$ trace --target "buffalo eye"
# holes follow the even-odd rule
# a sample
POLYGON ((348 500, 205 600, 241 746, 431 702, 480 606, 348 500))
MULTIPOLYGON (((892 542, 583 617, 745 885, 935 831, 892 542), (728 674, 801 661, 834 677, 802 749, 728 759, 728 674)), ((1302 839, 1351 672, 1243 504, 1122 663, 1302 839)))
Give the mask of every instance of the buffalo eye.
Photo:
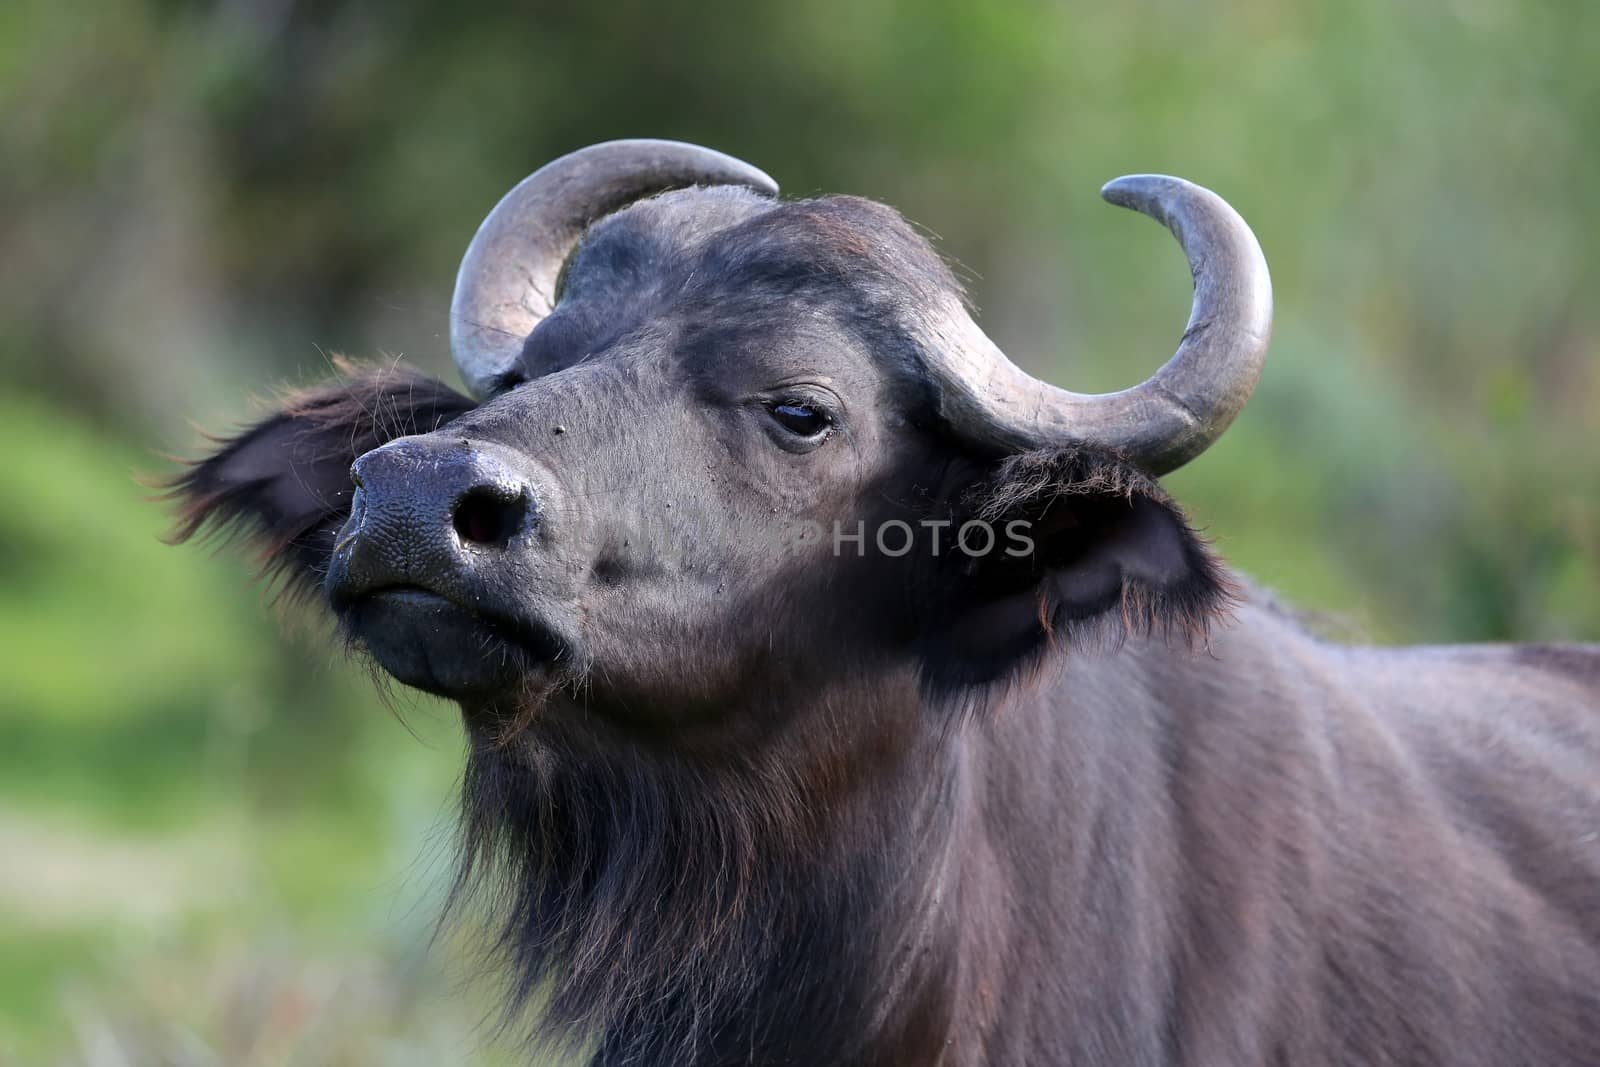
POLYGON ((819 436, 830 428, 831 420, 826 412, 807 402, 800 400, 785 400, 771 406, 770 410, 773 418, 787 430, 801 437, 811 438, 819 436))

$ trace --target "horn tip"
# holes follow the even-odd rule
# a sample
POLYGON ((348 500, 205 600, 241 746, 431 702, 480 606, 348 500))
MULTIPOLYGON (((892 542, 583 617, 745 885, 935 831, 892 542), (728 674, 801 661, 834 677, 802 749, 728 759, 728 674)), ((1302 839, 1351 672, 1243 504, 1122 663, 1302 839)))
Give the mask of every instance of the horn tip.
POLYGON ((764 171, 736 157, 717 150, 683 141, 652 138, 628 138, 599 143, 576 151, 573 155, 589 155, 602 158, 608 155, 617 155, 633 159, 653 157, 664 169, 692 165, 703 173, 697 184, 726 184, 743 186, 759 194, 776 198, 781 194, 777 181, 764 171))
POLYGON ((1182 179, 1166 175, 1154 174, 1135 174, 1118 177, 1106 183, 1100 190, 1101 197, 1112 204, 1148 213, 1148 206, 1158 202, 1164 197, 1190 184, 1182 179))

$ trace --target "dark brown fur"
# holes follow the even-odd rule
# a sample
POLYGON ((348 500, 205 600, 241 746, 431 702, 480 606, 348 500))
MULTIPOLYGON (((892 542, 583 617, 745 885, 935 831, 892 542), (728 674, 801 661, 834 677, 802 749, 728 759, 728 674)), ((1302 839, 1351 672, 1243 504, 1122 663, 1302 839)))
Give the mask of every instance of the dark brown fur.
POLYGON ((474 900, 491 915, 489 946, 539 1044, 589 1050, 596 1065, 814 1064, 1590 1067, 1600 1055, 1600 648, 1571 646, 1386 650, 1325 642, 1223 567, 1159 486, 1112 454, 1080 446, 998 458, 972 452, 936 422, 919 348, 924 311, 956 284, 931 250, 888 209, 843 198, 781 206, 728 190, 664 196, 597 224, 569 264, 559 308, 535 330, 501 394, 480 405, 415 376, 348 370, 341 384, 304 393, 179 477, 180 540, 208 527, 248 529, 265 547, 267 564, 314 590, 350 508, 350 462, 398 435, 435 431, 527 458, 548 539, 487 593, 573 615, 556 669, 489 699, 463 699, 469 742, 457 908, 474 900), (758 552, 730 532, 782 513, 831 520, 1028 521, 1035 547, 1017 558, 758 552), (839 399, 834 436, 811 451, 788 447, 753 401, 803 371, 839 399), (625 505, 660 521, 652 538, 628 537, 625 505))

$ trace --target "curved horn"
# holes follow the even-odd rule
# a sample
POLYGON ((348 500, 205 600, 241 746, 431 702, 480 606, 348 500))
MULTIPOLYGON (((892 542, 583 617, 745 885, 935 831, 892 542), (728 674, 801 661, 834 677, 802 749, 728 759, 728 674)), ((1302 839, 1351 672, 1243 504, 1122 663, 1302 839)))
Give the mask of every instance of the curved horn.
POLYGON ((1010 362, 960 308, 946 308, 930 350, 943 365, 932 368, 941 388, 941 406, 946 421, 965 436, 1001 449, 1035 448, 1074 441, 1111 446, 1154 475, 1169 473, 1200 454, 1222 434, 1245 404, 1259 377, 1267 351, 1271 321, 1271 283, 1264 256, 1248 224, 1224 201, 1209 190, 1173 176, 1143 175, 1118 178, 1101 189, 1104 199, 1156 218, 1171 230, 1186 253, 1194 280, 1194 299, 1187 329, 1174 355, 1152 377, 1136 387, 1108 394, 1086 395, 1063 390, 1033 378, 1010 362))
POLYGON ((450 340, 453 357, 470 391, 481 400, 491 392, 497 378, 514 363, 533 328, 552 309, 559 270, 588 225, 636 200, 665 191, 695 185, 741 185, 775 197, 778 185, 762 171, 725 154, 687 143, 634 138, 596 144, 560 157, 527 177, 502 198, 480 226, 459 267, 451 308, 450 340))

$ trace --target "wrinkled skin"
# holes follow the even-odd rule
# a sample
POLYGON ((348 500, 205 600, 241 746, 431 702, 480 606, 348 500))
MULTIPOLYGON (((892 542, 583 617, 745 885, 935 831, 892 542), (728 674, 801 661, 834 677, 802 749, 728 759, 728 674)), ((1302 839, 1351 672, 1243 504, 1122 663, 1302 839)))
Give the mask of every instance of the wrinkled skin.
POLYGON ((189 534, 208 521, 244 523, 267 544, 269 563, 328 603, 352 638, 400 680, 461 700, 469 732, 462 894, 487 887, 504 923, 499 943, 515 1004, 540 1001, 539 1040, 583 1045, 599 1064, 1596 1064, 1600 1053, 1600 649, 1579 646, 1395 651, 1344 649, 1316 640, 1260 593, 1228 577, 1153 481, 1093 448, 1004 456, 979 451, 942 426, 919 355, 919 315, 957 287, 927 246, 888 209, 845 198, 780 205, 722 189, 648 200, 596 225, 568 265, 556 311, 536 328, 502 390, 480 405, 413 375, 352 373, 223 446, 178 482, 189 534), (932 552, 791 541, 794 524, 961 521, 1028 522, 1027 554, 932 552))

